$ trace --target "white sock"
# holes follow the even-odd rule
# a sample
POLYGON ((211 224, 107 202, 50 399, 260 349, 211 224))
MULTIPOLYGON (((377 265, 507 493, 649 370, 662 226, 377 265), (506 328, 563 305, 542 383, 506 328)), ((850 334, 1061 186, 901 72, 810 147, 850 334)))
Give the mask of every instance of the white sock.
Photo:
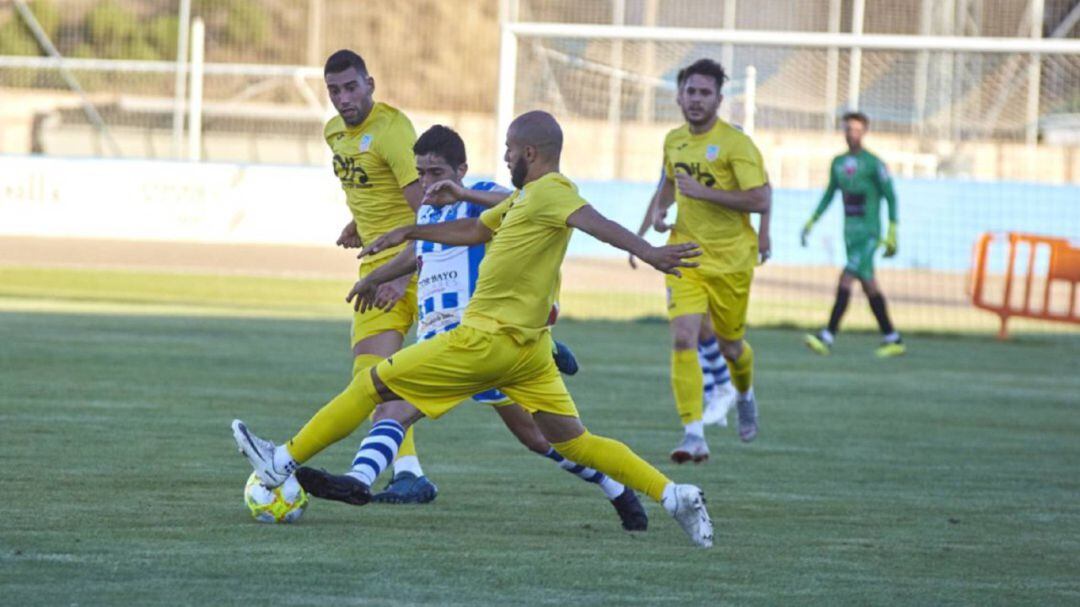
POLYGON ((400 456, 393 462, 393 469, 395 476, 399 473, 404 472, 409 472, 418 477, 420 477, 424 475, 421 465, 417 456, 411 455, 409 456, 400 456))
POLYGON ((298 464, 292 457, 285 445, 280 445, 275 447, 273 458, 273 465, 276 470, 290 474, 293 473, 298 466, 298 464))
POLYGON ((689 435, 693 435, 704 438, 704 424, 702 420, 697 421, 688 423, 689 424, 684 425, 685 434, 689 435))
POLYGON ((675 483, 668 483, 663 490, 661 498, 661 503, 665 509, 670 514, 674 514, 677 505, 677 501, 675 498, 675 483))
POLYGON ((834 341, 834 337, 833 333, 827 329, 823 329, 819 334, 822 340, 829 346, 833 345, 834 341))
POLYGON ((884 336, 884 343, 895 343, 900 341, 900 334, 894 330, 893 332, 889 334, 884 336))
POLYGON ((744 392, 739 392, 737 397, 741 400, 748 400, 753 399, 755 393, 752 386, 748 391, 744 392))
POLYGON ((604 478, 600 480, 599 485, 607 498, 607 499, 612 500, 616 498, 625 491, 625 486, 604 474, 604 478))

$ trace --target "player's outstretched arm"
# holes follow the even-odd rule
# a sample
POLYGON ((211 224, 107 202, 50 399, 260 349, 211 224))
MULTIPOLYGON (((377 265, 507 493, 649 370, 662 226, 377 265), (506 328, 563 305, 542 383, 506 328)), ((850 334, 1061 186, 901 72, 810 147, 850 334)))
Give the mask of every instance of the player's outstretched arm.
POLYGON ((700 255, 701 251, 696 243, 686 243, 655 247, 617 223, 606 218, 589 205, 585 205, 574 212, 567 219, 567 225, 581 230, 608 244, 628 252, 662 272, 681 277, 680 267, 695 267, 699 264, 686 260, 700 255))
POLYGON ((761 213, 768 212, 771 207, 771 188, 768 183, 748 190, 726 190, 716 189, 703 185, 690 175, 684 173, 680 173, 675 176, 677 189, 685 196, 717 204, 738 211, 750 213, 761 213))
POLYGON ((477 218, 467 218, 454 221, 425 225, 415 225, 398 228, 387 233, 377 239, 362 250, 358 257, 369 256, 397 246, 409 240, 421 240, 454 246, 468 246, 487 242, 493 237, 493 232, 477 218))
POLYGON ((422 203, 436 206, 450 204, 460 201, 471 202, 487 208, 493 207, 507 198, 512 192, 501 190, 477 190, 465 187, 461 184, 452 180, 441 180, 429 186, 423 197, 422 203))
POLYGON ((401 277, 409 275, 417 269, 416 253, 410 248, 405 248, 389 262, 376 269, 362 279, 356 282, 346 297, 346 302, 353 303, 354 309, 363 312, 376 306, 378 291, 379 286, 401 277))

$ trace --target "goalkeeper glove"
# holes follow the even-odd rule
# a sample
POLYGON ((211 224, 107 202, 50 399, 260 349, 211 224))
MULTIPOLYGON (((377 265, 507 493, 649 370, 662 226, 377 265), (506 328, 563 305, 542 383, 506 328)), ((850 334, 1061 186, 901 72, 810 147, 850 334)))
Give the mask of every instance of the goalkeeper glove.
POLYGON ((897 233, 897 224, 894 222, 890 222, 888 228, 886 237, 883 242, 884 250, 884 257, 891 257, 895 256, 898 250, 897 233))
POLYGON ((801 246, 806 248, 808 241, 808 237, 816 219, 812 217, 806 222, 801 232, 800 238, 801 246))

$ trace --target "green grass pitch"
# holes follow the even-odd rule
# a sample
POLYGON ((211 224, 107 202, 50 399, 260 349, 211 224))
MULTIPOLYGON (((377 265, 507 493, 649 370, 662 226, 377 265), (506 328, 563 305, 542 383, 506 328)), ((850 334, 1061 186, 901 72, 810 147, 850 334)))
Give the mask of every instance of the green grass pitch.
MULTIPOLYGON (((264 526, 251 520, 240 497, 249 469, 233 447, 227 423, 238 415, 264 436, 284 440, 345 383, 349 368, 346 320, 0 312, 0 483, 5 501, 0 526, 0 604, 124 604, 448 605, 987 604, 1075 604, 1080 601, 1080 388, 1077 339, 1039 335, 999 343, 989 338, 909 336, 910 356, 895 361, 874 360, 871 335, 844 335, 833 357, 816 358, 802 348, 797 331, 752 329, 763 431, 753 445, 740 445, 732 430, 709 430, 713 458, 707 465, 676 467, 665 458, 680 436, 668 381, 667 327, 660 323, 564 322, 555 330, 577 353, 584 369, 568 383, 591 430, 622 439, 675 479, 704 487, 718 533, 714 550, 694 549, 658 505, 649 502, 650 530, 644 535, 626 535, 600 492, 518 445, 486 406, 467 403, 441 421, 420 423, 419 454, 441 493, 433 505, 352 507, 315 501, 297 526, 264 526)), ((320 455, 313 464, 342 470, 362 436, 358 434, 320 455)))

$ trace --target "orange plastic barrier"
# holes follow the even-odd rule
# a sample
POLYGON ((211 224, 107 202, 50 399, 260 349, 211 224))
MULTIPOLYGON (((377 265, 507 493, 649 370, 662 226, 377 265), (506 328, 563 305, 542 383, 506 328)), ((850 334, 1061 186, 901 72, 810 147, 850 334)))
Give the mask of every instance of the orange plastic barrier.
POLYGON ((1005 235, 1007 242, 1007 266, 1000 300, 995 302, 987 301, 987 283, 996 278, 988 275, 988 257, 991 247, 1001 236, 985 232, 977 241, 975 246, 971 288, 972 305, 997 314, 1000 319, 999 339, 1007 338, 1007 321, 1011 316, 1080 324, 1080 316, 1076 304, 1076 297, 1080 276, 1080 248, 1071 247, 1069 240, 1064 239, 1017 233, 1009 233, 1005 235), (1064 311, 1051 309, 1051 289, 1056 282, 1065 282, 1068 286, 1068 300, 1064 311), (1017 273, 1017 255, 1020 248, 1026 248, 1027 257, 1026 272, 1017 273), (1037 278, 1043 283, 1041 305, 1033 305, 1033 284, 1037 278), (1013 302, 1016 283, 1022 283, 1023 291, 1022 300, 1018 306, 1013 302), (1048 263, 1035 266, 1039 252, 1048 252, 1048 263))

